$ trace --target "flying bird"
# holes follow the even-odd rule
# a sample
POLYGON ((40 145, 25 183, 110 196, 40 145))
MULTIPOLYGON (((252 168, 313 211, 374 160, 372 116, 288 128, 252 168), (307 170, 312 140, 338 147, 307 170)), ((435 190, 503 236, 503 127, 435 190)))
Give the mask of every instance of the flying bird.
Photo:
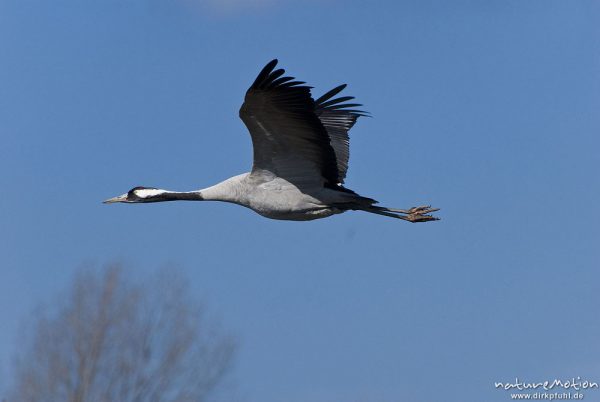
POLYGON ((230 178, 213 186, 195 191, 179 192, 149 187, 135 187, 125 194, 109 199, 103 203, 146 203, 183 200, 188 201, 223 201, 247 207, 265 217, 273 219, 302 221, 318 219, 352 210, 368 212, 413 222, 423 222, 439 220, 430 213, 440 210, 429 206, 421 206, 408 209, 395 209, 378 206, 374 199, 362 196, 343 186, 348 167, 349 155, 349 131, 360 116, 368 116, 367 112, 357 109, 362 104, 348 103, 355 97, 338 95, 346 86, 345 84, 335 87, 314 101, 311 95, 311 87, 286 75, 284 69, 275 69, 278 62, 275 58, 264 67, 246 93, 239 115, 251 135, 253 146, 253 165, 251 171, 230 178))

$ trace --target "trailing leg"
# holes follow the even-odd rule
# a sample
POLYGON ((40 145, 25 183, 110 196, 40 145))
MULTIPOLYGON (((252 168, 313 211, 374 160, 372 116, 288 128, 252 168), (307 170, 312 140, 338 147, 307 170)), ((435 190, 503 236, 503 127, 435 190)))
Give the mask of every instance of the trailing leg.
POLYGON ((400 219, 414 223, 419 222, 438 221, 440 219, 429 214, 433 212, 439 211, 439 208, 431 208, 431 206, 423 206, 411 208, 407 210, 399 209, 395 209, 371 205, 360 209, 366 212, 372 213, 395 218, 400 219))

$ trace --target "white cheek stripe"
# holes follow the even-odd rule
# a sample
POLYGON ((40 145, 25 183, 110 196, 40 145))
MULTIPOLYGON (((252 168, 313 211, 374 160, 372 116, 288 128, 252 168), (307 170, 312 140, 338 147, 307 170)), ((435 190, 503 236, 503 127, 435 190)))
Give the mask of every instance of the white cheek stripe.
POLYGON ((165 192, 165 190, 155 189, 139 189, 141 190, 136 190, 134 191, 136 195, 140 198, 145 198, 159 195, 165 192))

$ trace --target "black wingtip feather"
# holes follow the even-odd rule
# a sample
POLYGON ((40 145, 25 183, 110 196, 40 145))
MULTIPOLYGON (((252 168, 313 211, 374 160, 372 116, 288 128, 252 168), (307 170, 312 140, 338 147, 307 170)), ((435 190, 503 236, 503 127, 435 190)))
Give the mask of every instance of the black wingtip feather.
POLYGON ((362 110, 350 109, 346 108, 359 107, 363 104, 353 103, 343 103, 355 98, 352 96, 344 96, 332 99, 348 86, 346 84, 342 84, 329 91, 315 101, 317 113, 320 111, 329 111, 350 114, 359 117, 361 116, 370 117, 369 113, 362 110))
POLYGON ((294 80, 296 78, 294 77, 282 77, 273 81, 269 84, 268 88, 273 88, 278 86, 288 81, 294 80))
POLYGON ((316 104, 320 104, 325 101, 326 101, 336 95, 340 92, 347 87, 347 84, 342 84, 338 86, 329 91, 315 101, 316 104))
POLYGON ((253 89, 261 86, 265 80, 266 79, 277 64, 278 63, 278 59, 274 59, 268 63, 260 72, 252 85, 253 89))
POLYGON ((356 99, 352 96, 345 96, 339 98, 333 99, 323 103, 320 103, 319 106, 323 108, 327 108, 334 105, 354 99, 356 99))
MULTIPOLYGON (((288 82, 278 85, 279 88, 284 88, 300 86, 301 85, 306 83, 303 81, 291 81, 289 82, 288 82)), ((311 87, 306 87, 309 88, 311 87)))
POLYGON ((349 103, 345 104, 336 105, 336 104, 331 105, 327 105, 325 108, 329 110, 334 110, 352 107, 358 107, 363 106, 362 104, 354 103, 349 103))

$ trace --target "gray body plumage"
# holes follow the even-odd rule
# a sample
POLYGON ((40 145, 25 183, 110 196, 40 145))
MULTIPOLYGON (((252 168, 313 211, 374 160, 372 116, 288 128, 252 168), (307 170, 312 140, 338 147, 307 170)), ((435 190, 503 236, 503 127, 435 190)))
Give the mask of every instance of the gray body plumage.
POLYGON ((181 200, 194 201, 206 201, 210 200, 228 202, 244 206, 267 218, 298 221, 318 219, 351 210, 359 210, 414 222, 437 220, 427 213, 437 210, 429 207, 422 207, 400 210, 376 206, 377 201, 359 195, 343 186, 348 167, 349 153, 349 131, 360 116, 367 116, 366 112, 354 108, 362 105, 346 102, 354 98, 349 96, 336 97, 347 85, 341 85, 331 90, 316 100, 312 98, 309 87, 291 77, 285 77, 283 69, 274 70, 278 60, 273 60, 263 68, 247 92, 239 113, 251 136, 253 145, 253 164, 251 172, 235 176, 213 186, 198 191, 178 192, 146 187, 137 187, 120 196, 110 199, 104 202, 144 203, 181 200))
POLYGON ((267 218, 285 220, 312 220, 326 217, 346 211, 349 205, 359 205, 364 202, 366 207, 372 202, 353 193, 337 191, 321 186, 308 187, 300 188, 296 185, 267 171, 245 173, 226 180, 214 186, 198 191, 200 197, 204 200, 224 201, 247 207, 267 218))

